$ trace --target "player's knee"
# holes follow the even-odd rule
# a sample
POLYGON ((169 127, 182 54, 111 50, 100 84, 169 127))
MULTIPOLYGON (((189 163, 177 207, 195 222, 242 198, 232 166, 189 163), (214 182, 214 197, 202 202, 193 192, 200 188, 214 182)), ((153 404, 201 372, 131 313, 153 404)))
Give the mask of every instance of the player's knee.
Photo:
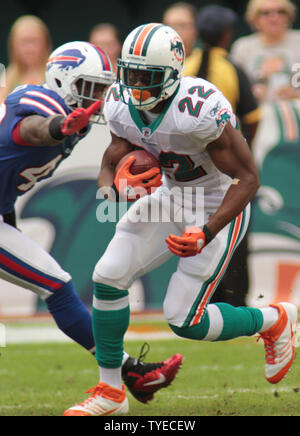
POLYGON ((163 305, 163 307, 164 317, 168 324, 173 325, 175 325, 179 327, 182 325, 181 314, 181 309, 178 304, 175 303, 177 302, 172 302, 171 306, 166 299, 163 305))
POLYGON ((210 325, 210 321, 209 316, 207 311, 204 311, 202 316, 198 323, 193 325, 189 322, 185 322, 180 324, 176 324, 172 322, 168 322, 170 327, 177 336, 190 339, 199 340, 210 340, 208 337, 208 333, 210 325))
POLYGON ((132 266, 132 260, 134 252, 134 243, 128 238, 118 238, 112 240, 106 251, 95 267, 93 275, 93 281, 97 283, 102 283, 120 289, 128 289, 132 283, 133 279, 132 266))
POLYGON ((42 283, 38 282, 37 285, 32 288, 28 285, 28 289, 33 290, 33 292, 37 294, 44 302, 55 295, 59 295, 64 291, 65 287, 72 279, 69 273, 68 273, 60 269, 59 274, 57 273, 56 277, 51 277, 51 279, 48 279, 47 283, 42 283))
POLYGON ((109 262, 107 262, 105 258, 102 258, 97 264, 94 270, 93 275, 93 283, 99 283, 104 284, 110 286, 114 288, 123 289, 128 289, 127 282, 127 278, 125 272, 125 270, 123 275, 116 274, 116 270, 120 271, 117 264, 113 265, 109 262))
POLYGON ((168 289, 163 305, 164 317, 168 323, 179 327, 183 325, 188 314, 188 306, 186 303, 186 283, 187 277, 186 277, 178 271, 172 275, 168 288, 168 289))

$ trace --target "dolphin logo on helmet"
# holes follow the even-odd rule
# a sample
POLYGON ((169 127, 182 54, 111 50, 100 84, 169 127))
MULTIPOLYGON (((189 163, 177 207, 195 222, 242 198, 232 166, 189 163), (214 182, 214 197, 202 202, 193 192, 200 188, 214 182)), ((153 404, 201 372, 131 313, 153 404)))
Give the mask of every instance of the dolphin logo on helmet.
POLYGON ((183 43, 180 38, 175 37, 173 41, 171 41, 171 50, 178 61, 183 63, 185 55, 184 47, 183 43))

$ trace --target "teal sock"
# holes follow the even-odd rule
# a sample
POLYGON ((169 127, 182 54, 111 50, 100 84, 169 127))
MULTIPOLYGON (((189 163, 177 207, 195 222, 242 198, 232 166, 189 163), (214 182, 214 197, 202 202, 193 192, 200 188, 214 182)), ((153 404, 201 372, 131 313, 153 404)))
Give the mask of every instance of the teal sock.
POLYGON ((222 315, 224 324, 222 332, 217 341, 223 341, 232 339, 243 336, 251 336, 258 332, 262 328, 263 322, 263 316, 261 310, 247 307, 234 307, 228 304, 222 303, 217 303, 216 305, 219 309, 222 315))
POLYGON ((102 284, 94 283, 94 294, 92 318, 93 327, 93 331, 96 347, 96 358, 100 367, 107 368, 119 368, 122 366, 124 342, 124 336, 128 328, 130 315, 128 291, 120 290, 102 284))
POLYGON ((181 328, 173 325, 169 325, 176 334, 182 337, 198 340, 202 340, 209 336, 209 333, 212 323, 217 323, 219 324, 214 326, 214 330, 218 332, 212 341, 224 341, 243 336, 251 336, 258 332, 262 328, 263 322, 263 316, 261 310, 247 307, 239 307, 237 308, 225 303, 216 303, 215 305, 219 310, 219 317, 214 319, 210 319, 208 310, 206 311, 202 318, 200 323, 193 326, 185 327, 181 328))

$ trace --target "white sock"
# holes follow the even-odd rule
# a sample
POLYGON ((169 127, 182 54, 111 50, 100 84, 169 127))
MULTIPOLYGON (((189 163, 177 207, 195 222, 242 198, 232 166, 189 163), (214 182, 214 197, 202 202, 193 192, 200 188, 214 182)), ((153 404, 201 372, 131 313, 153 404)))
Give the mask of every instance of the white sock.
POLYGON ((130 356, 128 355, 130 354, 127 354, 124 350, 123 354, 122 367, 130 356))
POLYGON ((99 367, 100 369, 100 381, 105 383, 120 390, 122 390, 122 385, 121 368, 116 368, 112 369, 99 367))
POLYGON ((273 307, 269 307, 261 309, 260 309, 263 315, 263 319, 264 319, 263 325, 260 331, 260 333, 262 333, 266 331, 272 327, 277 321, 279 317, 279 313, 277 309, 273 307))

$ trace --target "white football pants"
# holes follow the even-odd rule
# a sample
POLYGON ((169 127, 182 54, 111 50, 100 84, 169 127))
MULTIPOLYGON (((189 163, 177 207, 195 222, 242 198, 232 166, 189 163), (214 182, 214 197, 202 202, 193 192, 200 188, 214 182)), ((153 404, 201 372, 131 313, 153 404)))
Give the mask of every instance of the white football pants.
MULTIPOLYGON (((146 196, 137 201, 133 205, 117 224, 115 235, 95 268, 93 278, 94 282, 101 283, 127 291, 135 280, 163 264, 172 256, 165 241, 170 233, 181 235, 187 227, 194 224, 203 225, 208 219, 208 213, 203 208, 203 222, 189 222, 195 205, 192 201, 184 206, 186 212, 191 212, 182 217, 182 203, 175 198, 172 202, 174 213, 170 213, 169 205, 161 189, 150 196, 146 196), (165 222, 157 222, 151 221, 151 213, 156 208, 160 209, 165 222), (138 221, 139 216, 142 220, 138 221)), ((235 249, 245 234, 248 225, 250 212, 250 204, 246 209, 229 224, 205 247, 201 253, 193 257, 179 258, 178 266, 171 278, 163 305, 166 322, 179 327, 186 327, 199 323, 212 295, 224 273, 235 249)))
POLYGON ((27 236, 13 227, 3 222, 1 215, 0 218, 0 278, 34 292, 43 299, 45 299, 61 288, 63 285, 71 280, 71 276, 60 267, 53 257, 27 236))

